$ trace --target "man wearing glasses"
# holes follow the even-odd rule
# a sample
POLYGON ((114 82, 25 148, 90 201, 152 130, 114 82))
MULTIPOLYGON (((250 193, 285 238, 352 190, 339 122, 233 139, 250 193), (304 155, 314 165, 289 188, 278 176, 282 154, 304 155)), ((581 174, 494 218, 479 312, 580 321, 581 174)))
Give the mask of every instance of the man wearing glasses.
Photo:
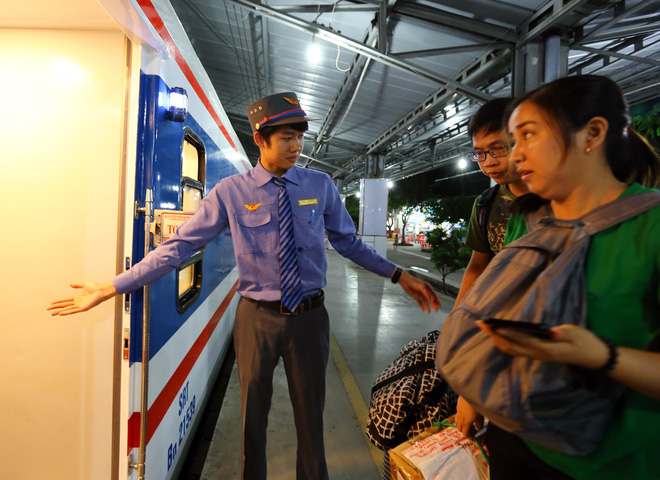
POLYGON ((513 163, 509 161, 509 148, 503 123, 504 113, 510 99, 503 98, 490 101, 483 105, 471 119, 468 128, 468 133, 472 140, 474 150, 467 157, 478 164, 482 172, 493 180, 497 184, 484 192, 476 199, 468 226, 468 231, 465 243, 467 247, 473 250, 471 259, 466 269, 455 305, 458 305, 471 285, 484 270, 493 256, 499 252, 502 248, 509 216, 509 206, 515 198, 528 192, 527 187, 523 182, 513 163))
MULTIPOLYGON (((467 156, 471 160, 477 162, 482 172, 497 184, 482 193, 475 201, 469 224, 465 245, 473 250, 471 258, 464 274, 454 308, 459 305, 463 297, 477 278, 481 275, 492 258, 502 249, 509 216, 509 206, 515 198, 528 192, 527 186, 523 182, 513 163, 509 161, 510 151, 503 122, 504 113, 510 99, 503 98, 493 100, 483 105, 471 119, 468 128, 468 133, 472 140, 474 151, 467 156)), ((483 418, 463 398, 459 396, 455 421, 457 427, 463 434, 470 435, 475 427, 479 429, 483 427, 483 418)))

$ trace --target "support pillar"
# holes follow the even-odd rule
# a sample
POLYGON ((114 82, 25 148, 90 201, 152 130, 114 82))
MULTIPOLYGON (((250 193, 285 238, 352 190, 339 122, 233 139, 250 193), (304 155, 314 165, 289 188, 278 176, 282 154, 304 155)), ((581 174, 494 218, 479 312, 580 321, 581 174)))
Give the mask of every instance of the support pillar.
POLYGON ((536 88, 541 85, 566 75, 568 68, 568 45, 567 40, 558 35, 554 34, 546 37, 542 40, 528 43, 515 48, 513 66, 513 96, 517 97, 536 88))
POLYGON ((360 179, 360 201, 359 224, 358 232, 363 242, 369 245, 377 251, 379 255, 386 257, 387 247, 386 229, 387 221, 387 200, 388 193, 387 180, 383 179, 360 179))
POLYGON ((545 40, 545 44, 544 81, 545 83, 550 82, 558 78, 566 76, 568 68, 568 42, 558 35, 549 35, 545 40))
POLYGON ((543 57, 543 44, 540 42, 531 42, 521 47, 516 47, 514 55, 513 92, 513 96, 516 97, 532 90, 541 85, 543 78, 543 68, 544 64, 543 57))
POLYGON ((383 155, 369 155, 365 160, 365 178, 383 178, 384 174, 385 158, 383 155))
POLYGON ((365 177, 360 182, 360 209, 358 233, 361 237, 362 241, 374 248, 381 256, 386 257, 387 245, 387 239, 386 235, 388 190, 387 181, 383 177, 384 173, 385 157, 381 155, 370 155, 365 161, 365 177))

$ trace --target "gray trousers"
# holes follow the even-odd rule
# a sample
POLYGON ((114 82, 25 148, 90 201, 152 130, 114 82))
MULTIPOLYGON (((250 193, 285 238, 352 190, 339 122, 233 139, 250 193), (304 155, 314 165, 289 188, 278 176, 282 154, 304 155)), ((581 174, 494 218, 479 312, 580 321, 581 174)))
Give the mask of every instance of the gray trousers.
POLYGON ((325 398, 325 378, 329 352, 329 317, 324 306, 293 316, 282 316, 277 312, 262 308, 241 298, 238 305, 234 330, 234 340, 241 393, 241 406, 243 431, 242 450, 242 468, 243 480, 267 480, 266 442, 268 418, 273 390, 273 373, 281 356, 284 363, 297 434, 297 458, 296 471, 298 480, 328 480, 328 474, 325 459, 323 435, 323 413, 325 398))

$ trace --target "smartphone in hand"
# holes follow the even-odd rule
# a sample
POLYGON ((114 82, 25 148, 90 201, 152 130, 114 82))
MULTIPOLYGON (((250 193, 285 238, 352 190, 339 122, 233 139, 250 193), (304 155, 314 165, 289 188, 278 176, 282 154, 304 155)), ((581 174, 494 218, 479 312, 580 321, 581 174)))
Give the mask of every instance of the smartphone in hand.
POLYGON ((516 321, 492 318, 484 320, 484 323, 490 326, 494 330, 501 328, 505 328, 541 338, 548 339, 552 339, 552 332, 549 326, 546 325, 520 321, 516 321))

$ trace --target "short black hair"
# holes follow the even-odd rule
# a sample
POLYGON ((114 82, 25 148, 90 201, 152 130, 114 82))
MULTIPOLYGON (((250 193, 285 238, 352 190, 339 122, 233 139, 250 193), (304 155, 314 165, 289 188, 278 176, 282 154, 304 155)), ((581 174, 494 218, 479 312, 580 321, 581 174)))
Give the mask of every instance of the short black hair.
POLYGON ((489 134, 499 132, 505 128, 504 119, 507 108, 512 99, 510 98, 498 98, 489 101, 480 107, 478 111, 471 118, 468 125, 468 135, 471 140, 475 133, 483 132, 489 134))
POLYGON ((274 125, 270 126, 266 126, 258 130, 267 145, 270 145, 270 139, 273 134, 284 127, 294 128, 293 129, 299 132, 305 132, 309 129, 307 121, 303 121, 289 124, 274 125))

